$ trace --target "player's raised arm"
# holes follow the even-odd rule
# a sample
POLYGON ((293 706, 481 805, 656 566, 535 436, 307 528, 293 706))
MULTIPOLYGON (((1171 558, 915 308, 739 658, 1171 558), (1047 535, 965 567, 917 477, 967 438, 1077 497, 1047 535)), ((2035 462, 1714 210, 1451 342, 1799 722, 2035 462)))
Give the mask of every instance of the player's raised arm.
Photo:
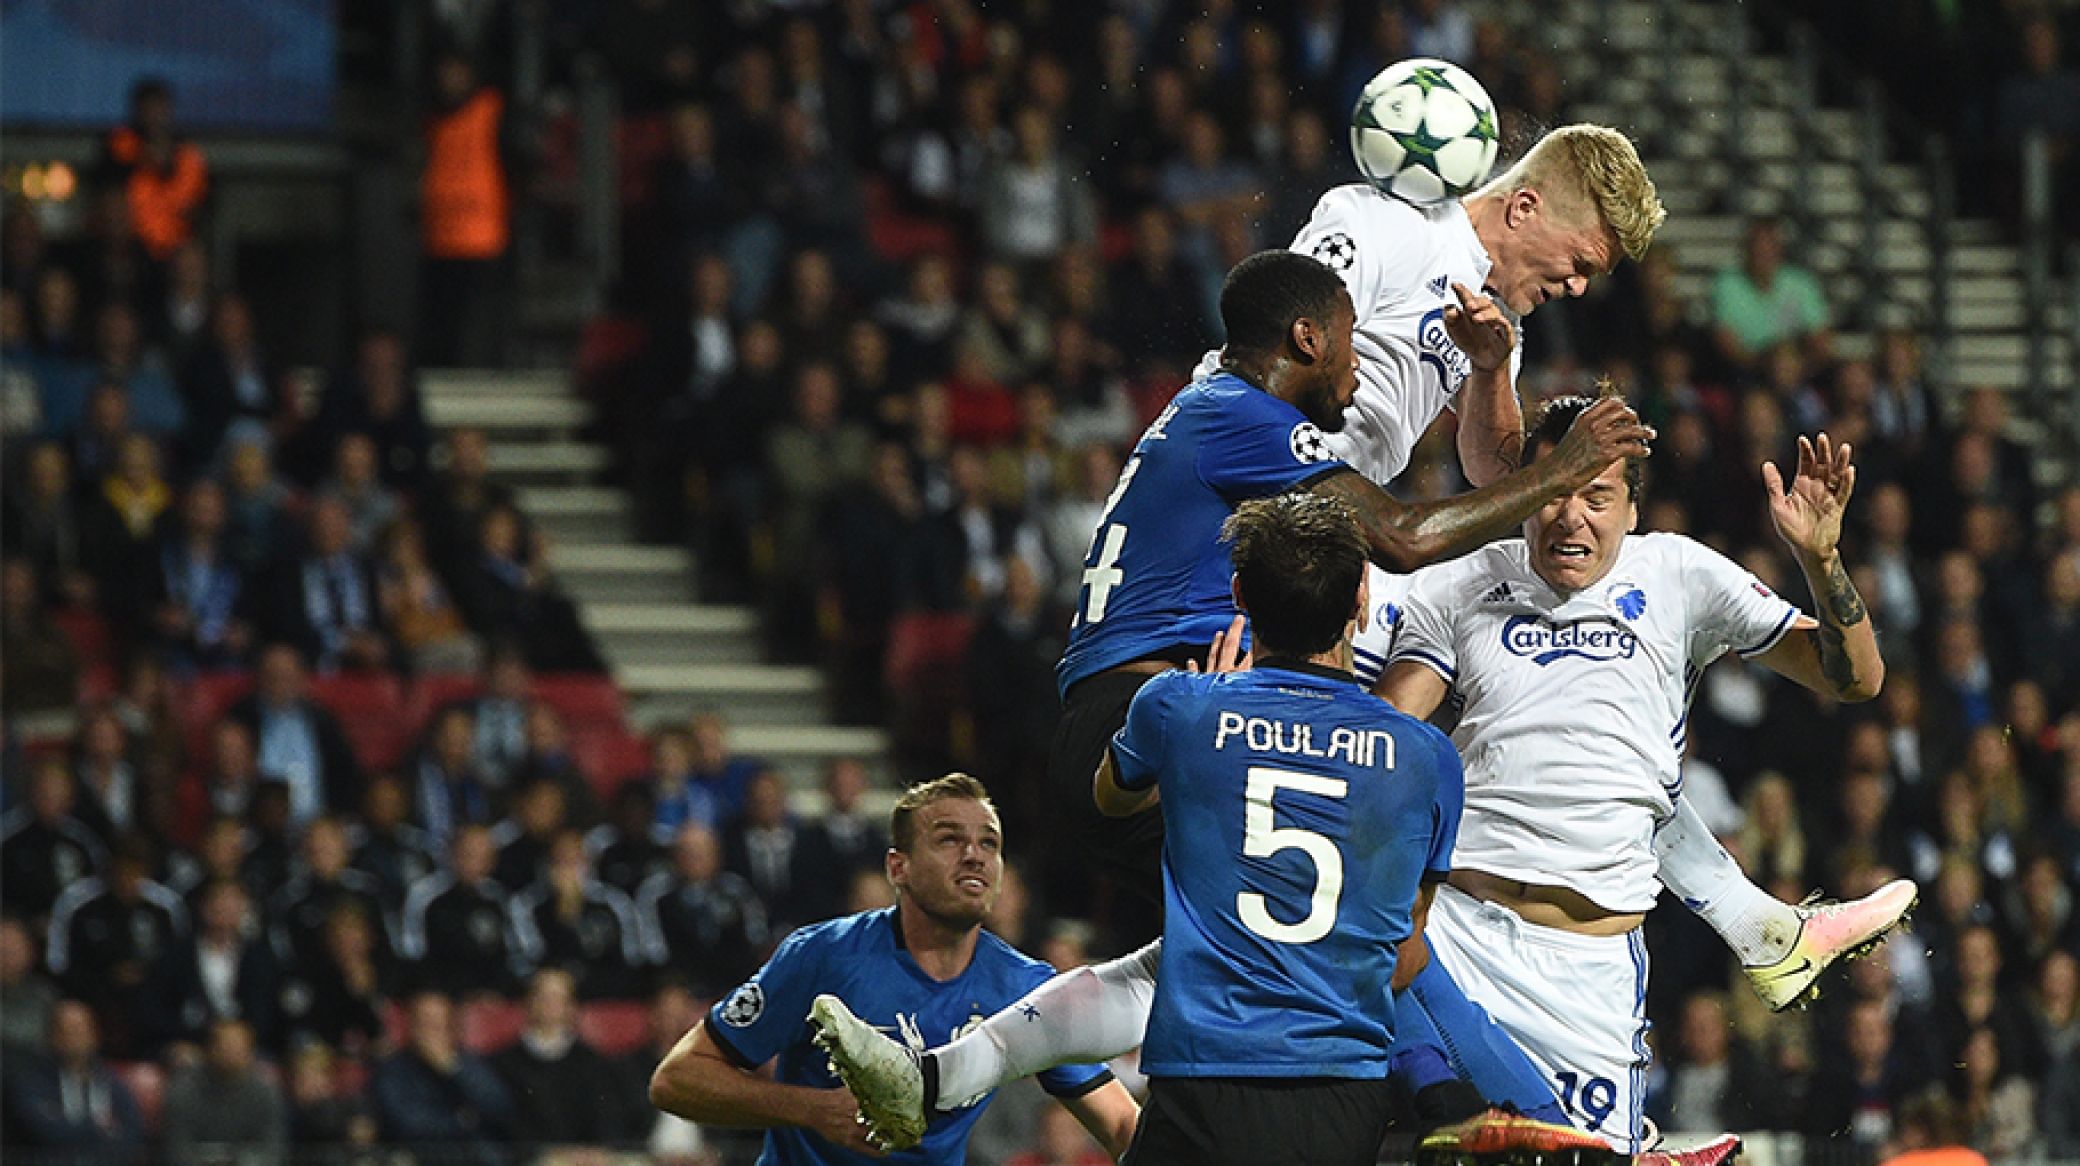
POLYGON ((1456 445, 1466 479, 1475 486, 1489 486, 1520 466, 1523 446, 1523 417, 1511 371, 1517 329, 1491 297, 1475 293, 1460 283, 1451 286, 1458 303, 1444 308, 1443 322, 1448 335, 1467 357, 1472 368, 1452 404, 1458 422, 1456 445))
POLYGON ((1419 719, 1427 719, 1443 702, 1448 693, 1448 686, 1444 678, 1431 667, 1413 660, 1403 660, 1389 665, 1374 685, 1373 692, 1402 712, 1419 719))
POLYGON ((1848 701, 1865 701, 1877 695, 1884 679, 1884 666, 1867 608, 1842 561, 1839 549, 1843 512, 1853 491, 1856 476, 1849 445, 1833 446, 1824 431, 1813 441, 1801 435, 1796 475, 1787 487, 1775 463, 1763 464, 1766 499, 1774 526, 1797 559, 1814 598, 1817 620, 1801 619, 1779 643, 1755 658, 1772 670, 1811 689, 1848 701))
POLYGON ((1343 500, 1358 517, 1374 560, 1389 571, 1408 571, 1467 551, 1506 534, 1550 500, 1582 487, 1618 459, 1648 457, 1653 433, 1622 400, 1607 397, 1584 411, 1552 454, 1477 491, 1447 499, 1412 505, 1401 503, 1352 469, 1334 472, 1309 485, 1308 489, 1343 500))

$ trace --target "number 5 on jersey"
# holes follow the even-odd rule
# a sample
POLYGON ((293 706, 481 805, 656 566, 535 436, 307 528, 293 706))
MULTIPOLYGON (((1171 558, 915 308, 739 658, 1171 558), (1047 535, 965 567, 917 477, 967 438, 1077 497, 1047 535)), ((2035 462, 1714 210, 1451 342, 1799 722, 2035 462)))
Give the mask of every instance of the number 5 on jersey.
POLYGON ((1348 781, 1267 767, 1251 767, 1246 778, 1243 856, 1253 858, 1267 857, 1287 849, 1301 850, 1313 863, 1318 873, 1306 916, 1289 924, 1272 917, 1264 894, 1249 890, 1237 894, 1237 910, 1240 921, 1253 932, 1272 941, 1296 945, 1312 943, 1328 935, 1334 926, 1345 876, 1342 855, 1330 837, 1299 827, 1277 827, 1273 800, 1280 789, 1337 799, 1346 797, 1348 781))

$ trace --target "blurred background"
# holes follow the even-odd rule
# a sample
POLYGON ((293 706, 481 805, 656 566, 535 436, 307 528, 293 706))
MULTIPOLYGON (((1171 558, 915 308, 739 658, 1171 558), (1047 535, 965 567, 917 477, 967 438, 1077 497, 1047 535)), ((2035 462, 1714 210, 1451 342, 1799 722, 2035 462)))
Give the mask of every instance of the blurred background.
MULTIPOLYGON (((1220 277, 1242 255, 1289 240, 1324 190, 1354 179, 1344 122, 1358 89, 1384 64, 1422 54, 1467 66, 1503 107, 1504 165, 1547 127, 1586 119, 1633 134, 1672 214, 1648 258, 1525 321, 1527 401, 1613 379, 1659 430, 1642 528, 1689 532, 1806 599, 1763 514, 1758 465, 1819 428, 1858 449, 1849 560, 1877 621, 1890 676, 1878 702, 1844 710, 1731 659, 1699 685, 1684 782, 1726 842, 1779 897, 1856 896, 1899 874, 1924 888, 1915 928, 1841 974, 1809 1011, 1767 1014, 1698 920, 1666 906, 1651 919, 1656 1116, 1664 1130, 1743 1130, 1758 1161, 1863 1164, 1929 1141, 1968 1144, 1995 1160, 2080 1159, 2080 377, 2080 6, 2019 0, 1396 2, 1191 0, 9 0, 0 10, 0 810, 0 1139, 21 1163, 594 1161, 622 1152, 688 1162, 749 1161, 757 1142, 659 1117, 643 1096, 656 1057, 795 925, 884 901, 885 808, 901 783, 958 766, 983 778, 1004 810, 1013 874, 993 926, 1022 949, 1067 967, 1139 946, 1156 922, 1057 844, 1042 769, 1057 704, 1052 679, 1091 526, 1134 438, 1214 344, 1220 277)), ((1027 1084, 998 1098, 972 1160, 1035 1165, 1102 1160, 1027 1084)), ((1410 499, 1462 491, 1445 415, 1395 490, 1410 499)))

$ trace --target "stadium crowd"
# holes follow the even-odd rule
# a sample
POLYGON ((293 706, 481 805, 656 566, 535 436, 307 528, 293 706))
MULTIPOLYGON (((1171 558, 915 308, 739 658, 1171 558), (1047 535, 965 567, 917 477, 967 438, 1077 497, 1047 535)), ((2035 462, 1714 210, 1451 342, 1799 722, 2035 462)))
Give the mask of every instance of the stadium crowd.
MULTIPOLYGON (((148 101, 113 138, 85 232, 45 240, 36 214, 10 206, 0 237, 0 341, 7 469, 0 616, 6 827, 0 840, 6 1144, 107 1163, 219 1141, 262 1148, 440 1142, 435 1160, 500 1161, 502 1144, 629 1143, 689 1156, 715 1147, 642 1100, 656 1057, 796 924, 885 901, 883 827, 859 808, 870 774, 851 759, 829 767, 825 817, 798 819, 780 773, 732 752, 718 716, 654 734, 631 760, 613 689, 513 490, 490 478, 485 435, 425 423, 410 352, 500 351, 495 314, 437 313, 434 337, 369 331, 321 386, 290 377, 198 237, 207 202, 132 179, 159 140, 170 176, 191 164, 148 101)), ((1504 108, 1505 155, 1566 118, 1571 87, 1524 34, 1444 0, 1394 5, 971 4, 551 5, 559 45, 601 58, 620 91, 626 287, 576 359, 651 538, 690 541, 709 597, 761 603, 774 656, 826 665, 841 718, 889 726, 905 774, 969 768, 997 792, 1022 880, 998 907, 997 930, 1061 966, 1153 935, 1150 917, 1054 846, 1041 778, 1056 702, 1053 679, 1088 537, 1134 438, 1218 337, 1214 295, 1235 259, 1290 238, 1322 191, 1351 179, 1341 122, 1358 88, 1384 63, 1423 54, 1465 63, 1504 108)), ((2042 491, 1997 390, 1931 382, 1909 328, 1837 351, 1828 295, 1780 224, 1759 220, 1703 300, 1681 295, 1668 249, 1526 319, 1524 390, 1534 399, 1610 377, 1660 430, 1641 525, 1704 538, 1790 596, 1803 591, 1764 521, 1758 465, 1819 428, 1858 450, 1853 553, 1889 666, 1880 700, 1844 711, 1733 661, 1699 683, 1684 790, 1780 898, 1859 895, 1897 874, 1923 884, 1915 930, 1839 975, 1810 1011, 1766 1013, 1695 918, 1666 907, 1651 919, 1662 1127, 1796 1131, 1832 1162, 1875 1159, 1939 1107, 1992 1157, 2080 1154, 2080 485, 2042 491)), ((1462 490, 1446 440, 1431 440, 1396 489, 1412 498, 1462 490)), ((1073 1160, 1075 1137, 1051 1126, 1022 1164, 1073 1160)))

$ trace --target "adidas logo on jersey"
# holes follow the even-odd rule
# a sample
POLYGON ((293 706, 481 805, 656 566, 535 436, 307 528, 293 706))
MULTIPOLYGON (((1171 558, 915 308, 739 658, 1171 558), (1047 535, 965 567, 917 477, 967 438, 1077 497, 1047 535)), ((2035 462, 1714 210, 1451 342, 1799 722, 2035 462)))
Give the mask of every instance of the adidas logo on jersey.
POLYGON ((1516 598, 1512 585, 1506 581, 1500 583, 1481 596, 1479 602, 1483 604, 1507 604, 1515 602, 1516 598))
POLYGON ((1446 297, 1449 286, 1449 276, 1441 275, 1428 281, 1426 286, 1432 294, 1441 297, 1446 297))

